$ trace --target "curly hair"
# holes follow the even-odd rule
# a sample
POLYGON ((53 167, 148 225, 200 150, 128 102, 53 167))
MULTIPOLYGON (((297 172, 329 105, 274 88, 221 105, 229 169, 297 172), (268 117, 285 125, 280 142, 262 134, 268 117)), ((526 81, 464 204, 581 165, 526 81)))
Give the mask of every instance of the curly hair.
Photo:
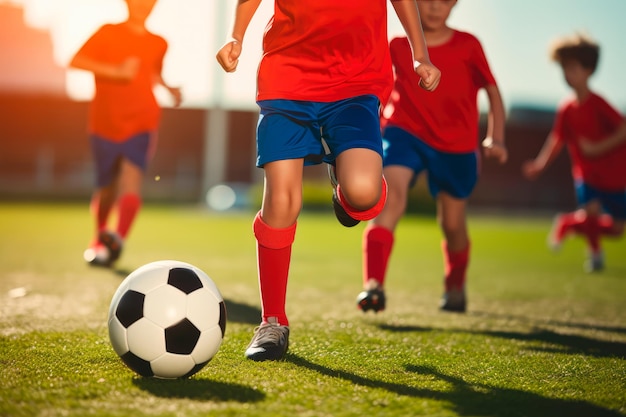
POLYGON ((550 50, 550 56, 552 60, 562 65, 568 61, 576 61, 580 63, 582 67, 590 70, 594 72, 598 66, 600 47, 597 42, 586 36, 581 34, 576 34, 571 36, 559 38, 552 43, 550 50))

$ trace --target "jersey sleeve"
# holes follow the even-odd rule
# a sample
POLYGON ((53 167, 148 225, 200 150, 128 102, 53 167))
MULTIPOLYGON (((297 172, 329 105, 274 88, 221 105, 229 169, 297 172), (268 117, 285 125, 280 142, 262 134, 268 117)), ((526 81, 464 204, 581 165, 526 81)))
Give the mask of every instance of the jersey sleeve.
POLYGON ((489 85, 496 85, 496 81, 488 63, 485 53, 478 39, 472 37, 471 55, 472 69, 472 74, 473 80, 476 86, 483 88, 489 85))
POLYGON ((107 24, 99 28, 81 47, 76 54, 78 56, 88 57, 92 59, 101 59, 111 44, 110 33, 111 25, 107 24))
POLYGON ((605 100, 598 95, 597 106, 598 116, 601 121, 605 126, 608 131, 613 131, 619 127, 624 121, 623 115, 619 112, 605 100))

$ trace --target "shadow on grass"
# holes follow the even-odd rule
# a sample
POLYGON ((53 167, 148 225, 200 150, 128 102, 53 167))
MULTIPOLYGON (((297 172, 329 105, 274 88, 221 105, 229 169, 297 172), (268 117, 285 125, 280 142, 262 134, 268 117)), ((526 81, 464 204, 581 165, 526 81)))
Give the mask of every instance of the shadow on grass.
POLYGON ((608 357, 626 357, 626 343, 605 341, 577 335, 570 335, 557 333, 549 330, 541 329, 528 333, 516 332, 494 331, 482 331, 439 329, 430 328, 418 326, 398 326, 383 324, 378 326, 383 330, 395 332, 414 332, 439 331, 482 335, 520 341, 546 343, 559 346, 554 348, 536 347, 531 348, 537 351, 554 353, 573 354, 580 354, 599 358, 608 357))
POLYGON ((626 327, 622 326, 615 326, 597 325, 586 323, 582 323, 549 319, 544 319, 528 317, 519 315, 505 314, 501 314, 483 311, 472 311, 469 315, 497 319, 513 320, 534 325, 555 326, 588 330, 596 330, 626 334, 626 327))
POLYGON ((496 387, 484 384, 469 384, 461 379, 444 374, 430 367, 409 364, 404 367, 406 371, 443 380, 452 385, 452 389, 447 388, 443 391, 420 388, 402 384, 372 379, 341 370, 314 363, 296 355, 287 353, 286 360, 292 363, 331 378, 340 378, 356 385, 370 388, 386 390, 394 394, 435 400, 449 403, 451 409, 462 416, 504 416, 511 417, 522 416, 545 417, 574 417, 578 416, 611 417, 617 417, 622 415, 614 411, 581 401, 572 401, 545 397, 525 391, 496 387))
POLYGON ((257 325, 260 323, 261 317, 261 311, 258 307, 254 307, 250 305, 243 303, 237 302, 229 299, 225 299, 225 302, 227 314, 227 321, 232 322, 243 323, 257 325))
POLYGON ((265 394, 247 386, 204 379, 182 379, 168 380, 136 377, 132 382, 135 386, 154 395, 159 397, 185 399, 204 401, 234 401, 242 403, 258 402, 265 399, 265 394))

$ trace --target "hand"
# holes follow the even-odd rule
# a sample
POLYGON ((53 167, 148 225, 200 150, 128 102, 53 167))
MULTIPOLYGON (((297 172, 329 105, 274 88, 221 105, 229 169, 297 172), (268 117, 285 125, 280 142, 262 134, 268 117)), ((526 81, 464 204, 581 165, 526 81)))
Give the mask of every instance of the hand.
POLYGON ((432 91, 436 89, 440 81, 441 73, 438 68, 437 68, 429 62, 423 62, 415 61, 414 66, 415 71, 421 78, 419 84, 420 87, 428 91, 432 91))
POLYGON ((168 90, 173 99, 174 103, 173 102, 174 107, 178 107, 181 105, 182 101, 182 93, 181 88, 177 87, 167 87, 168 90))
POLYGON ((216 58, 218 62, 226 72, 234 72, 236 69, 238 64, 242 49, 241 42, 235 39, 232 39, 222 46, 218 52, 216 58))
POLYGON ((482 146, 484 150, 485 157, 489 158, 493 158, 497 159, 500 164, 504 164, 508 159, 508 151, 505 145, 502 141, 494 141, 490 136, 482 141, 482 146))
POLYGON ((538 165, 535 160, 528 160, 523 163, 522 168, 522 172, 525 177, 530 180, 534 180, 535 179, 539 176, 542 171, 542 170, 538 165))
POLYGON ((123 81, 132 81, 136 76, 139 71, 141 62, 139 58, 135 56, 126 59, 117 67, 117 71, 116 78, 123 81))
POLYGON ((604 153, 605 151, 604 147, 602 146, 602 142, 592 142, 585 137, 581 137, 578 142, 582 153, 588 157, 596 157, 604 153))

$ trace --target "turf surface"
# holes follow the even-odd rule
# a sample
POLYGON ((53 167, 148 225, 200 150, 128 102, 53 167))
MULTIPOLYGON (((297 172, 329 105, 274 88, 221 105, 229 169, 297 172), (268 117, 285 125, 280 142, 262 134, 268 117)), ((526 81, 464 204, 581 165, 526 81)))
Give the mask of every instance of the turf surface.
POLYGON ((473 249, 468 285, 469 305, 467 314, 442 313, 437 310, 442 285, 441 236, 431 217, 406 217, 399 226, 387 284, 388 310, 377 315, 360 313, 353 303, 361 285, 361 225, 351 229, 341 228, 331 213, 302 214, 294 247, 287 307, 291 323, 291 348, 284 362, 258 363, 246 361, 242 354, 260 318, 254 240, 251 230, 253 213, 215 214, 198 207, 147 205, 140 215, 122 257, 114 270, 89 268, 82 260, 82 252, 91 235, 91 220, 84 204, 52 204, 0 203, 0 416, 421 416, 626 416, 626 240, 606 242, 607 270, 597 274, 583 273, 584 245, 578 238, 567 242, 560 254, 549 253, 544 244, 550 218, 471 215, 470 222, 473 249), (160 259, 175 259, 195 264, 213 277, 227 302, 228 320, 225 341, 215 358, 192 379, 168 381, 139 378, 120 361, 109 344, 105 319, 112 294, 126 274, 145 263, 160 259))

